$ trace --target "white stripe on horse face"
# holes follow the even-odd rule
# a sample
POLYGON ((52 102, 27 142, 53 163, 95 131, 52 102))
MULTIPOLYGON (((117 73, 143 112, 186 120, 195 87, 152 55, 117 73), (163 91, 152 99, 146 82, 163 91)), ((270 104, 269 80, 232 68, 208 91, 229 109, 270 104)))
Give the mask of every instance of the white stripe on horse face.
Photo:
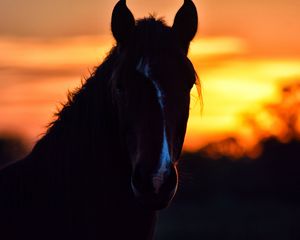
POLYGON ((154 81, 152 81, 152 82, 155 87, 157 95, 158 100, 163 114, 164 116, 164 109, 163 96, 162 92, 160 88, 156 82, 154 81))
MULTIPOLYGON (((154 81, 152 79, 152 82, 156 90, 156 93, 157 97, 161 110, 163 118, 163 135, 162 146, 161 150, 160 161, 157 172, 153 175, 153 184, 155 192, 157 195, 159 192, 159 190, 164 182, 165 175, 169 173, 170 171, 170 166, 171 160, 169 151, 169 147, 167 139, 165 122, 164 115, 164 110, 163 93, 161 89, 158 84, 154 81)), ((146 77, 150 79, 150 68, 148 63, 144 61, 143 57, 139 62, 139 63, 137 67, 137 71, 144 75, 146 77)))
POLYGON ((153 175, 153 185, 156 193, 158 194, 160 188, 164 182, 165 175, 169 173, 170 171, 170 165, 171 161, 170 157, 168 144, 166 135, 166 131, 164 127, 163 141, 162 145, 162 149, 160 159, 160 163, 158 171, 153 175))
POLYGON ((149 64, 145 62, 144 58, 141 58, 136 68, 137 71, 145 76, 145 77, 150 78, 150 69, 149 64))

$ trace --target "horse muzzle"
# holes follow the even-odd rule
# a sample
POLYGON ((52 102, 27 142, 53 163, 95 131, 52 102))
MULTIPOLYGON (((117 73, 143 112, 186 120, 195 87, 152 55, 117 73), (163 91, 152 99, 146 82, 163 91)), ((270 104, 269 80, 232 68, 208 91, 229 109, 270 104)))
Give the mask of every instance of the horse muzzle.
POLYGON ((131 184, 134 195, 138 200, 142 204, 147 207, 154 210, 159 210, 165 208, 169 205, 175 194, 177 189, 178 183, 178 173, 175 165, 171 163, 164 172, 150 173, 145 171, 140 167, 136 167, 132 175, 131 184))

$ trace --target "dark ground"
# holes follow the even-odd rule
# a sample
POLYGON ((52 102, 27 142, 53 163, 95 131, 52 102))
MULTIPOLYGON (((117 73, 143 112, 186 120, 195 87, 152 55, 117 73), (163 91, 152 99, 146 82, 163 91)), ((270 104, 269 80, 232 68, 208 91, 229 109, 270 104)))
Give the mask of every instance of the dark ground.
POLYGON ((169 208, 161 212, 157 230, 157 240, 192 240, 197 239, 210 240, 223 239, 237 240, 264 239, 281 240, 300 239, 300 142, 294 140, 288 144, 283 144, 274 139, 270 139, 263 143, 264 150, 260 158, 253 160, 245 158, 233 161, 224 157, 218 160, 212 160, 205 157, 200 152, 196 154, 185 154, 180 164, 181 182, 177 195, 169 208))
MULTIPOLYGON (((300 240, 300 141, 294 140, 287 144, 283 144, 274 139, 270 139, 263 142, 263 154, 256 160, 245 158, 234 160, 224 157, 217 160, 213 160, 203 154, 203 150, 194 154, 184 154, 179 166, 180 178, 180 184, 178 192, 172 204, 168 209, 161 211, 157 229, 157 235, 156 240, 230 240, 278 240, 300 240)), ((27 150, 24 144, 16 137, 6 137, 0 138, 0 163, 5 164, 23 155, 27 150)))

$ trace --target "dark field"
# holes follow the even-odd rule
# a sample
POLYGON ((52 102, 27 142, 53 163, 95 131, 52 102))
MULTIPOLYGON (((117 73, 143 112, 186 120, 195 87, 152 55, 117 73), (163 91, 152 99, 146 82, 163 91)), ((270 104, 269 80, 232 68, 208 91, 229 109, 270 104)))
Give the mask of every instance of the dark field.
POLYGON ((177 201, 167 210, 161 213, 157 233, 157 239, 183 240, 184 239, 235 239, 239 240, 244 239, 246 240, 251 239, 300 239, 300 231, 299 227, 300 213, 300 206, 295 204, 287 204, 275 201, 271 198, 261 198, 245 200, 241 201, 229 196, 223 195, 205 202, 199 201, 197 204, 196 199, 192 201, 177 201))
MULTIPOLYGON (((239 160, 232 160, 226 157, 214 160, 203 154, 203 150, 193 154, 184 154, 179 164, 180 180, 179 190, 173 202, 169 208, 160 212, 160 216, 157 228, 156 240, 218 240, 261 240, 300 240, 300 142, 296 139, 284 145, 275 139, 268 139, 262 144, 263 150, 262 154, 257 160, 249 159, 245 157, 239 160)), ((28 150, 19 138, 6 138, 0 139, 0 161, 3 165, 22 156, 28 150)))
POLYGON ((180 165, 181 173, 181 185, 172 205, 167 209, 161 212, 157 230, 157 240, 210 239, 234 240, 263 239, 281 240, 300 239, 300 145, 299 141, 293 141, 288 144, 282 144, 273 138, 264 142, 264 151, 259 159, 251 160, 246 158, 234 161, 224 157, 218 160, 212 160, 202 156, 201 153, 184 155, 180 165))

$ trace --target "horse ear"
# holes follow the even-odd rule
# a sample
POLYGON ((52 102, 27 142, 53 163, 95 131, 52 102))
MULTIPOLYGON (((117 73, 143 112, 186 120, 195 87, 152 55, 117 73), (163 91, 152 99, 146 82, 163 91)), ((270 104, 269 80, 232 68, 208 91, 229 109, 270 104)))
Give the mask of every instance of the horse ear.
POLYGON ((111 26, 112 33, 117 42, 120 43, 125 42, 128 37, 134 28, 135 24, 135 20, 133 15, 126 5, 126 0, 120 0, 115 6, 112 13, 111 26))
POLYGON ((194 37, 197 31, 198 23, 198 17, 196 8, 194 4, 191 0, 184 0, 184 4, 182 6, 178 11, 175 17, 174 22, 172 28, 174 32, 176 37, 186 53, 187 53, 189 46, 190 42, 194 37))

